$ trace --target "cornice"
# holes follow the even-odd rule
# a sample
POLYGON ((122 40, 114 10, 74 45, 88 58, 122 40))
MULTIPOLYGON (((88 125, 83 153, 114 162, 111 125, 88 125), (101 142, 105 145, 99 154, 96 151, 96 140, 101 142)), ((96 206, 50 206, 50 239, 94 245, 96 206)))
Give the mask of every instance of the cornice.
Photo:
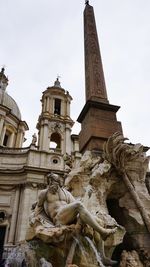
POLYGON ((107 111, 111 111, 116 113, 119 110, 120 106, 113 105, 106 103, 90 100, 88 100, 84 106, 77 120, 77 121, 81 123, 85 117, 90 108, 95 108, 101 110, 107 111))
POLYGON ((48 124, 50 122, 60 122, 64 124, 68 123, 69 124, 72 126, 73 126, 74 122, 71 118, 67 116, 57 115, 58 116, 49 113, 49 116, 48 114, 44 114, 42 113, 39 117, 37 125, 37 129, 40 129, 41 124, 44 125, 48 124), (46 120, 45 122, 43 121, 46 120))

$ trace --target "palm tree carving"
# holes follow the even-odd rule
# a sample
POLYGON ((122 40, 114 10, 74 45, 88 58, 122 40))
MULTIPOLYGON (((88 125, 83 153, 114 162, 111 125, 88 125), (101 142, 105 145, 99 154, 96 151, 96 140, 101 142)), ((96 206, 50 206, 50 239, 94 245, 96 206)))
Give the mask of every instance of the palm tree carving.
POLYGON ((150 157, 146 157, 143 150, 143 146, 140 144, 132 145, 134 144, 128 144, 124 142, 129 139, 123 137, 123 135, 118 132, 116 132, 116 133, 112 135, 104 145, 104 153, 105 157, 115 168, 120 176, 122 177, 123 181, 132 197, 136 205, 139 210, 144 222, 147 229, 150 233, 150 218, 142 202, 137 193, 133 183, 135 178, 139 180, 137 181, 145 181, 146 172, 148 168, 149 158, 150 157))

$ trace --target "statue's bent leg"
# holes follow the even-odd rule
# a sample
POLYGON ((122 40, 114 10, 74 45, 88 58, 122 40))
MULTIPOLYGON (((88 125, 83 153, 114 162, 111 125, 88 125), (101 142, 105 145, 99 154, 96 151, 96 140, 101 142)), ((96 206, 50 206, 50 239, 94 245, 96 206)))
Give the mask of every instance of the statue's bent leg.
POLYGON ((81 202, 79 202, 79 207, 78 209, 79 215, 81 219, 84 223, 89 225, 90 226, 101 235, 102 239, 104 239, 104 240, 110 235, 116 232, 117 228, 116 226, 114 229, 106 229, 100 226, 94 217, 95 216, 92 216, 90 212, 85 208, 81 202))
POLYGON ((112 260, 107 257, 106 258, 104 246, 104 242, 99 235, 99 233, 95 232, 94 233, 94 241, 96 242, 96 246, 98 250, 100 253, 102 261, 105 266, 113 266, 117 264, 117 261, 112 260))
POLYGON ((116 226, 114 229, 106 229, 100 226, 96 220, 91 214, 83 205, 80 201, 76 201, 74 202, 63 206, 57 214, 55 218, 55 224, 58 225, 66 225, 73 222, 76 218, 78 214, 82 222, 90 226, 96 231, 100 233, 101 237, 105 240, 107 237, 115 232, 116 232, 117 228, 116 226))
POLYGON ((56 225, 66 225, 71 223, 76 219, 78 214, 80 213, 78 212, 79 206, 79 201, 76 201, 69 204, 64 205, 66 206, 61 207, 56 216, 54 220, 56 225))

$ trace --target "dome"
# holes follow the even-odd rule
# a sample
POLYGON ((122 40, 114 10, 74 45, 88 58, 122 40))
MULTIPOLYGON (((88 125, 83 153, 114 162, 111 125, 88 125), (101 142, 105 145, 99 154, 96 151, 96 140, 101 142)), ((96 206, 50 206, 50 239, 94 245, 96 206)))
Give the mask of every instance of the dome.
POLYGON ((8 81, 9 81, 4 72, 5 72, 5 68, 3 67, 0 72, 0 104, 4 106, 5 106, 10 109, 12 114, 16 116, 20 121, 21 119, 21 114, 17 104, 13 98, 6 93, 6 88, 8 85, 8 81))
POLYGON ((11 110, 11 113, 16 116, 20 121, 21 119, 21 114, 18 106, 14 99, 4 91, 5 90, 0 89, 0 104, 7 107, 11 110))

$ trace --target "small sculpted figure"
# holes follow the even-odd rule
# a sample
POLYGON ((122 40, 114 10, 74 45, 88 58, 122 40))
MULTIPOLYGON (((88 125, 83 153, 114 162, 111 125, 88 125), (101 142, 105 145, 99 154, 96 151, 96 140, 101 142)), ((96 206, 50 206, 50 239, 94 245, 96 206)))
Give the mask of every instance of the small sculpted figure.
POLYGON ((36 134, 35 132, 32 136, 32 143, 31 144, 35 146, 36 146, 37 138, 36 134))
POLYGON ((70 171, 73 165, 73 160, 72 156, 67 153, 65 153, 63 158, 65 162, 65 168, 70 171))
POLYGON ((76 223, 77 221, 81 224, 89 225, 90 226, 101 235, 102 239, 104 240, 110 235, 116 232, 117 228, 117 227, 112 228, 114 229, 108 229, 104 228, 100 225, 97 217, 92 216, 90 212, 86 209, 82 203, 74 198, 70 192, 65 189, 62 185, 61 179, 58 174, 50 173, 47 178, 48 178, 48 184, 47 188, 41 191, 39 195, 35 210, 35 215, 38 215, 43 209, 50 220, 51 221, 52 221, 55 226, 70 225, 68 224, 76 223))

